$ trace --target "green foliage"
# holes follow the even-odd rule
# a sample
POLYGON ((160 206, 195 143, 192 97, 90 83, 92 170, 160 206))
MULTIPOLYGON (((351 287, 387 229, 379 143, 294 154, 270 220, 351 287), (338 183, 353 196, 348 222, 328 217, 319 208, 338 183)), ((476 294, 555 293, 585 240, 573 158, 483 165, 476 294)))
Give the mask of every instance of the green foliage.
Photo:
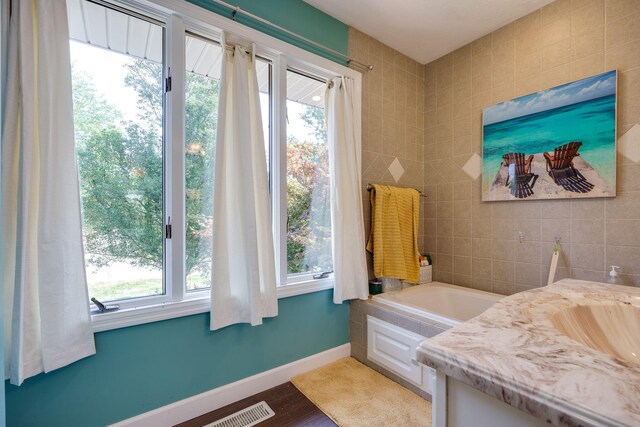
POLYGON ((213 185, 213 170, 215 159, 215 142, 217 123, 219 81, 189 73, 187 73, 185 115, 186 113, 185 132, 186 156, 185 160, 186 188, 186 268, 187 274, 193 271, 197 271, 209 278, 211 262, 213 201, 212 203, 213 185))
POLYGON ((119 299, 142 297, 159 294, 162 290, 162 278, 150 279, 129 280, 122 282, 115 283, 111 281, 94 283, 91 284, 91 296, 96 298, 100 301, 111 301, 119 299))
MULTIPOLYGON (((308 270, 310 266, 306 265, 304 255, 309 233, 309 209, 311 205, 311 200, 312 192, 297 179, 287 179, 287 204, 288 208, 287 239, 287 251, 288 273, 300 273, 308 270)), ((289 149, 293 148, 297 151, 297 147, 288 146, 289 149)))
MULTIPOLYGON (((163 263, 162 228, 163 224, 162 155, 161 122, 145 120, 146 128, 131 120, 122 120, 122 114, 105 101, 104 97, 86 77, 74 70, 74 117, 83 209, 83 223, 86 249, 92 265, 105 266, 116 260, 125 260, 132 265, 162 269, 163 263)), ((130 77, 135 70, 135 83, 139 88, 146 82, 146 97, 138 101, 142 117, 154 119, 151 103, 158 100, 152 95, 153 87, 159 91, 159 78, 154 78, 154 72, 161 76, 161 66, 137 60, 134 65, 129 66, 127 80, 134 84, 130 77)))
POLYGON ((107 102, 102 94, 96 92, 95 86, 90 82, 90 77, 73 67, 73 95, 74 123, 76 140, 76 144, 80 146, 90 137, 101 130, 117 124, 122 118, 120 113, 107 102))
MULTIPOLYGON (((125 84, 137 92, 138 121, 124 120, 121 112, 108 103, 86 76, 74 70, 74 107, 77 147, 80 171, 86 248, 94 265, 105 266, 114 261, 124 261, 132 265, 161 269, 163 265, 163 209, 162 70, 161 65, 136 59, 127 69, 125 84)), ((293 273, 331 269, 331 235, 329 213, 329 178, 324 113, 322 109, 307 106, 300 118, 313 129, 314 138, 302 142, 290 137, 287 148, 287 163, 288 232, 287 247, 288 272, 293 273)), ((205 287, 209 285, 209 271, 211 263, 212 215, 212 193, 219 82, 187 72, 185 108, 186 254, 186 273, 190 276, 188 287, 205 287)), ((140 280, 137 286, 143 291, 152 283, 140 280)))
POLYGON ((329 186, 328 153, 324 128, 324 112, 321 108, 306 107, 300 117, 313 131, 315 137, 310 140, 300 141, 291 136, 287 143, 287 200, 288 204, 287 239, 287 256, 288 272, 293 274, 314 271, 326 271, 332 269, 331 246, 331 232, 329 210, 329 186))
POLYGON ((315 107, 307 106, 301 114, 301 119, 309 126, 313 129, 315 140, 320 144, 327 144, 327 135, 325 127, 325 118, 324 109, 315 107))
POLYGON ((87 252, 92 255, 91 262, 97 265, 108 265, 111 259, 128 259, 135 265, 149 267, 162 268, 162 186, 158 184, 158 177, 162 178, 162 163, 159 159, 158 151, 159 139, 154 133, 145 130, 135 123, 129 122, 123 130, 113 127, 97 132, 78 149, 86 245, 87 252))
POLYGON ((127 68, 127 74, 124 81, 125 85, 135 90, 139 97, 137 104, 140 112, 138 116, 143 119, 150 125, 160 129, 162 124, 162 107, 163 103, 162 78, 162 65, 154 62, 137 59, 132 64, 124 66, 127 68))
MULTIPOLYGON (((162 65, 136 59, 127 69, 125 84, 137 92, 140 124, 132 121, 123 121, 119 112, 107 102, 86 77, 74 70, 74 110, 77 146, 80 170, 86 249, 92 256, 91 262, 99 266, 108 264, 113 260, 125 260, 131 264, 143 267, 162 268, 163 262, 162 249, 163 225, 162 114, 162 65)), ((212 180, 212 171, 218 97, 218 81, 187 73, 186 122, 186 173, 187 213, 186 268, 187 275, 197 266, 200 270, 207 269, 211 254, 201 242, 203 236, 211 240, 211 200, 204 195, 211 193, 204 186, 212 180)))

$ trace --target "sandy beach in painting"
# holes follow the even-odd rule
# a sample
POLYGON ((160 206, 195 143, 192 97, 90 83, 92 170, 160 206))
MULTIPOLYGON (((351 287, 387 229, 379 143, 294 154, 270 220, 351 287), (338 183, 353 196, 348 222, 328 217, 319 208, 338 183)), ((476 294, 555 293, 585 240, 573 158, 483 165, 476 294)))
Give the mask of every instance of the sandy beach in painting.
POLYGON ((512 194, 510 186, 506 184, 509 171, 507 166, 499 166, 496 174, 491 184, 487 196, 486 201, 493 201, 514 199, 521 200, 531 200, 548 199, 564 197, 579 198, 604 197, 609 197, 614 194, 614 190, 609 183, 601 177, 593 167, 583 159, 579 157, 574 158, 574 166, 589 184, 593 185, 592 189, 585 193, 570 191, 555 183, 546 170, 546 162, 542 153, 536 153, 532 162, 531 173, 537 176, 534 183, 531 187, 533 194, 525 198, 518 198, 512 194))

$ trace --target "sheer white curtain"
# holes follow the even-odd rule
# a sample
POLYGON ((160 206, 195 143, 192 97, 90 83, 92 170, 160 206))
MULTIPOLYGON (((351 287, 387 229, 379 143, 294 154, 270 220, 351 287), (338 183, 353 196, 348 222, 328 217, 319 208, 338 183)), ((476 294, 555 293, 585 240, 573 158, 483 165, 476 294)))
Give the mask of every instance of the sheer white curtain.
POLYGON ((261 324, 264 317, 278 316, 274 248, 264 138, 261 117, 255 57, 245 52, 244 48, 237 46, 233 51, 226 50, 222 73, 218 120, 214 186, 214 219, 211 306, 211 329, 215 330, 235 323, 261 324))
POLYGON ((41 372, 48 372, 95 353, 84 267, 78 175, 75 155, 68 26, 65 0, 11 0, 5 107, 2 138, 2 277, 4 303, 5 375, 16 385, 41 372))
POLYGON ((325 96, 331 184, 331 208, 334 273, 335 280, 334 303, 340 303, 348 299, 366 299, 368 295, 368 275, 366 265, 364 228, 361 191, 361 85, 352 79, 344 77, 336 77, 330 82, 325 96))

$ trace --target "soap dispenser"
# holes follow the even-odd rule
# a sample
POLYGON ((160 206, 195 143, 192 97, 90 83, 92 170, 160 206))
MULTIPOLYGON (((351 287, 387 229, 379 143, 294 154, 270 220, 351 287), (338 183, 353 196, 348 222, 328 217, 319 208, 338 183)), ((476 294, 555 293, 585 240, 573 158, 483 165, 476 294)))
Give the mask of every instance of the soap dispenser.
POLYGON ((619 285, 623 285, 623 282, 618 273, 617 269, 621 268, 618 266, 612 265, 607 280, 608 283, 613 284, 619 285))

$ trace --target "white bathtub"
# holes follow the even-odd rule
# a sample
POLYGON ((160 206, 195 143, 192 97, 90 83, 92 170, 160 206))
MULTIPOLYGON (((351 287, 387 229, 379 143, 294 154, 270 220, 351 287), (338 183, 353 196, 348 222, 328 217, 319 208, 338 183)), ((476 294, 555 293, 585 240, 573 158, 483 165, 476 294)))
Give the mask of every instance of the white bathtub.
POLYGON ((453 326, 477 316, 482 313, 504 296, 501 295, 439 282, 432 282, 427 284, 419 285, 394 292, 380 294, 373 297, 374 301, 448 325, 453 326))

